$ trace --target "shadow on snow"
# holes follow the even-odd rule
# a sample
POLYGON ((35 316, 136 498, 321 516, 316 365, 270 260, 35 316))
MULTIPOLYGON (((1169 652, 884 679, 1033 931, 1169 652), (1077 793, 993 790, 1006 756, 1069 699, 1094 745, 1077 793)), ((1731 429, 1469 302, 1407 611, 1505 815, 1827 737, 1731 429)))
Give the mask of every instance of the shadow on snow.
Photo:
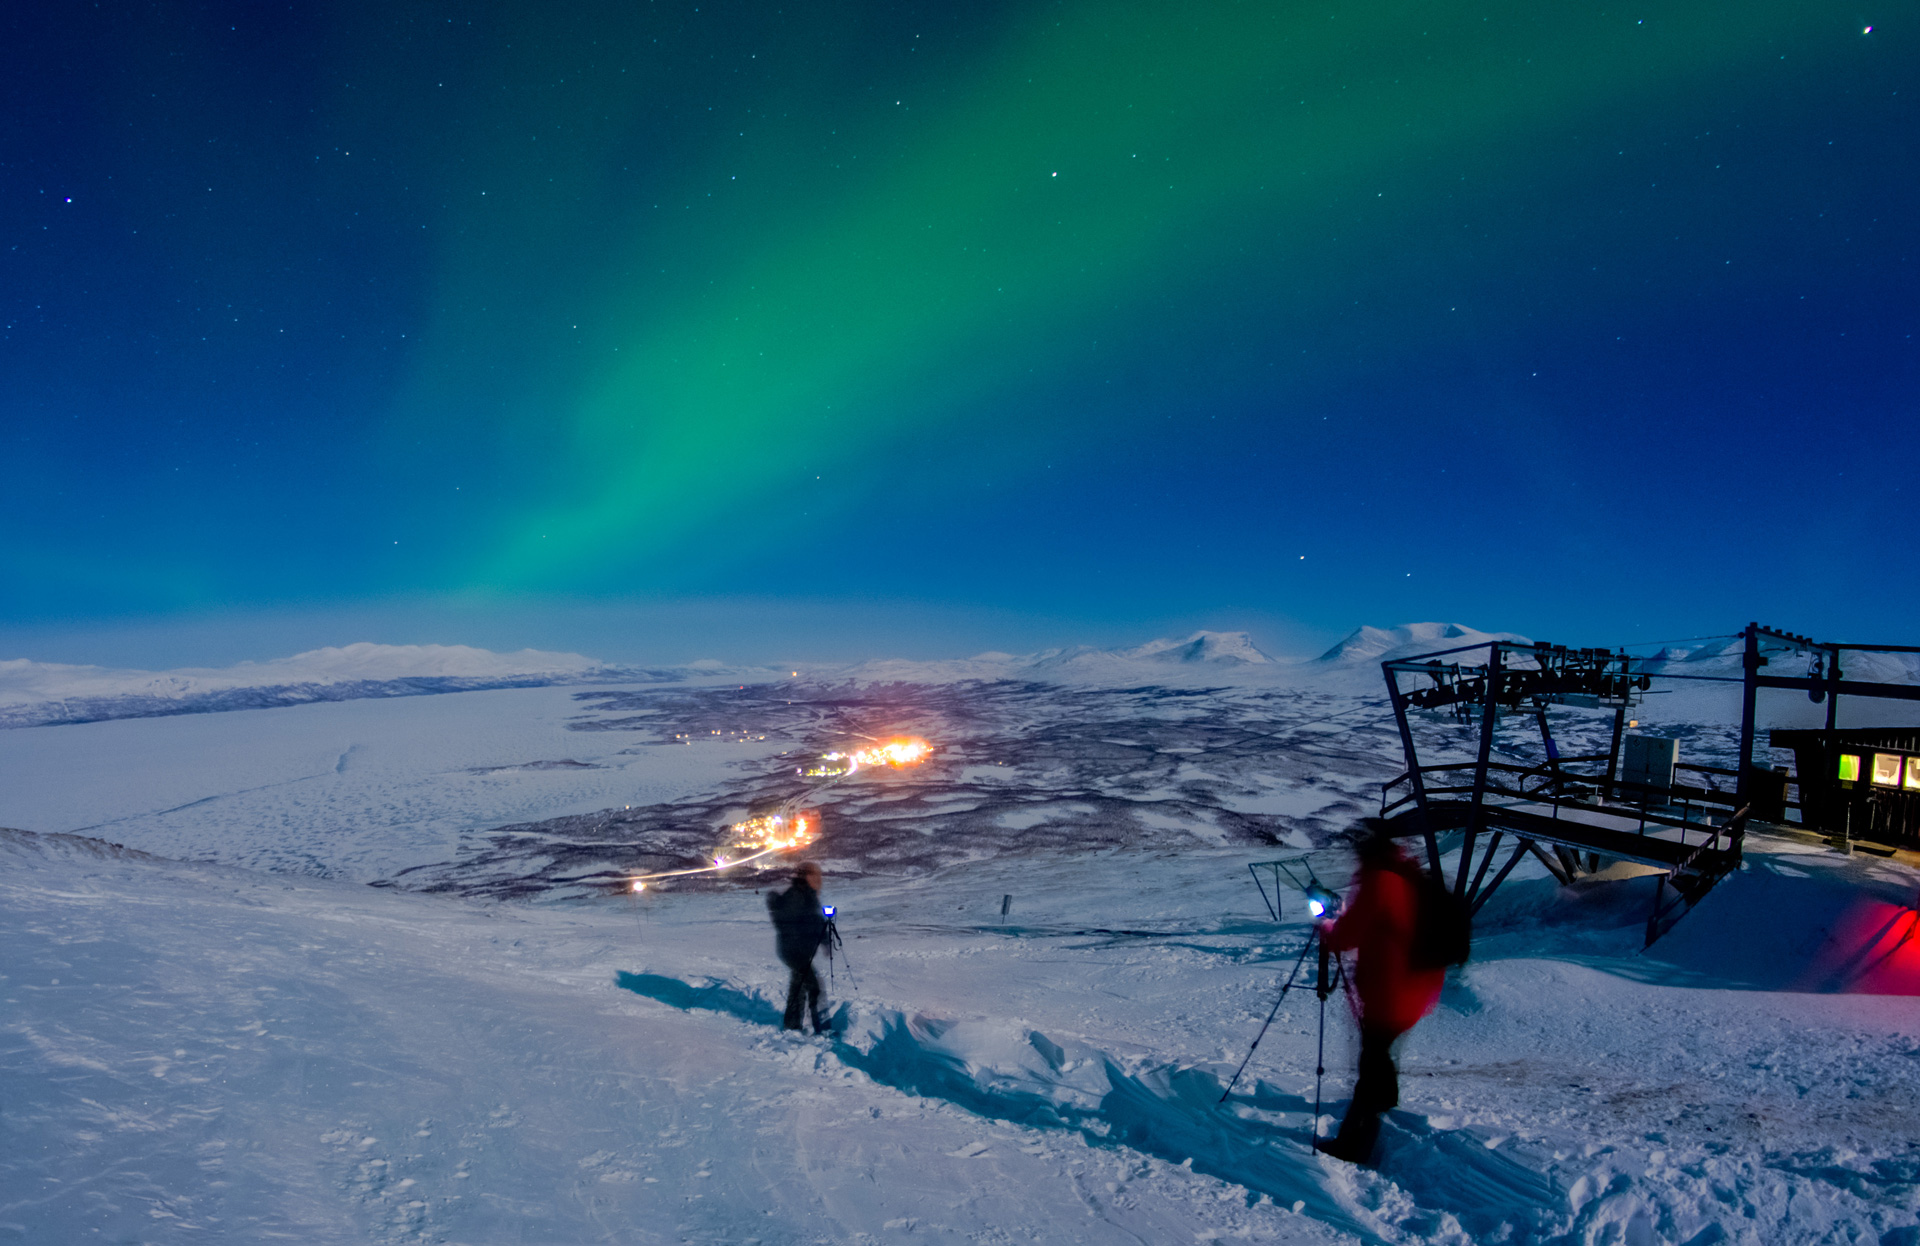
MULTIPOLYGON (((1040 1032, 996 1020, 959 1020, 842 1005, 832 1015, 832 1051, 839 1060, 885 1086, 953 1104, 984 1117, 1037 1129, 1072 1131, 1096 1147, 1122 1145, 1243 1187, 1251 1200, 1261 1194, 1372 1243, 1433 1232, 1449 1217, 1477 1238, 1545 1244, 1572 1240, 1568 1200, 1553 1178, 1516 1160, 1472 1132, 1435 1130, 1417 1113, 1393 1112, 1383 1133, 1382 1172, 1420 1206, 1393 1224, 1361 1202, 1350 1169, 1309 1150, 1310 1101, 1261 1081, 1222 1105, 1222 1079, 1202 1069, 1172 1065, 1127 1066, 1109 1054, 1074 1041, 1056 1042, 1040 1032)), ((620 973, 617 986, 676 1008, 721 1012, 756 1025, 779 1026, 781 1013, 768 999, 714 978, 695 983, 656 974, 620 973)), ((1327 1110, 1339 1112, 1345 1101, 1329 1101, 1327 1110)))

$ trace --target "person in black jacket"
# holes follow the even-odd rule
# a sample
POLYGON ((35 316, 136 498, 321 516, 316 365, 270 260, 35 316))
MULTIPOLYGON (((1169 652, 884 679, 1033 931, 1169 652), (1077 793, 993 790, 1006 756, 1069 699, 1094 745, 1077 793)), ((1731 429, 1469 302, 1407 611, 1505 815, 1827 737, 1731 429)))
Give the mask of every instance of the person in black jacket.
POLYGON ((823 881, 819 865, 809 861, 795 868, 792 884, 786 891, 770 893, 766 899, 776 931, 778 955, 792 972, 783 1023, 785 1029, 800 1030, 803 1007, 810 1015, 814 1033, 824 1033, 828 1028, 821 1009, 821 986, 812 962, 827 933, 827 922, 818 895, 823 881))

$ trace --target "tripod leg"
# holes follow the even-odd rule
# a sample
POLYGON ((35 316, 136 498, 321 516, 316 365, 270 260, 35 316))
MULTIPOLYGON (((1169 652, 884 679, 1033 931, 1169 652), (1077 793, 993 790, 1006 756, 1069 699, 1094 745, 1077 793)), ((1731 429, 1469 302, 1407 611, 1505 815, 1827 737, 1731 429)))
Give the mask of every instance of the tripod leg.
POLYGON ((831 981, 833 970, 833 960, 837 949, 843 962, 847 965, 850 984, 854 990, 858 991, 857 980, 846 957, 843 941, 833 919, 828 918, 822 943, 828 955, 831 981))
POLYGON ((1272 1022, 1285 998, 1290 982, 1282 990, 1246 1055, 1217 1102, 1224 1102, 1233 1089, 1272 1022))
POLYGON ((1312 1148, 1318 1152, 1321 1136, 1321 1119, 1322 1085, 1325 1071, 1324 1062, 1324 1050, 1326 999, 1324 995, 1320 999, 1317 1051, 1316 1058, 1316 1085, 1314 1115, 1312 1123, 1312 1148))
POLYGON ((1289 991, 1293 986, 1299 971, 1315 941, 1314 937, 1310 936, 1299 956, 1273 1007, 1254 1040, 1247 1055, 1226 1087, 1217 1103, 1224 1102, 1247 1066, 1289 991))

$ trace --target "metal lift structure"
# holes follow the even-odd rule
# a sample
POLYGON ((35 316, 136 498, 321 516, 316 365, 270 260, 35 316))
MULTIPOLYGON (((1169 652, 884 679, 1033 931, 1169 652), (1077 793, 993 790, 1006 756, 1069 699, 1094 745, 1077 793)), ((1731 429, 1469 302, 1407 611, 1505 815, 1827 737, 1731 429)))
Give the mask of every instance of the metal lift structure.
MULTIPOLYGON (((1757 694, 1764 689, 1798 690, 1828 705, 1828 731, 1816 740, 1774 738, 1772 742, 1835 757, 1844 777, 1846 742, 1834 734, 1834 705, 1840 695, 1920 700, 1920 686, 1844 679, 1840 654, 1849 651, 1920 653, 1920 648, 1827 644, 1756 624, 1745 627, 1740 676, 1644 673, 1625 651, 1491 640, 1381 663, 1405 755, 1407 770, 1382 786, 1381 815, 1394 835, 1423 838, 1430 870, 1444 881, 1439 835, 1458 830, 1463 838, 1452 888, 1476 912, 1529 853, 1562 885, 1599 869, 1601 859, 1635 862, 1660 872, 1645 935, 1649 946, 1739 863, 1748 822, 1784 823, 1804 802, 1790 798, 1790 776, 1753 765, 1757 694), (1627 710, 1655 680, 1700 679, 1743 683, 1741 732, 1735 768, 1675 762, 1661 780, 1620 768, 1627 710), (1449 710, 1457 718, 1480 723, 1474 761, 1424 763, 1409 717, 1411 710, 1449 710), (1614 709, 1611 747, 1606 754, 1561 756, 1546 711, 1555 704, 1614 709), (1501 715, 1531 714, 1545 746, 1546 761, 1532 766, 1495 758, 1495 731, 1501 715), (1810 658, 1805 676, 1761 673, 1782 653, 1810 658)), ((1809 813, 1844 807, 1841 802, 1821 798, 1803 764, 1799 785, 1809 813)), ((1920 806, 1920 732, 1914 734, 1915 803, 1920 806)))

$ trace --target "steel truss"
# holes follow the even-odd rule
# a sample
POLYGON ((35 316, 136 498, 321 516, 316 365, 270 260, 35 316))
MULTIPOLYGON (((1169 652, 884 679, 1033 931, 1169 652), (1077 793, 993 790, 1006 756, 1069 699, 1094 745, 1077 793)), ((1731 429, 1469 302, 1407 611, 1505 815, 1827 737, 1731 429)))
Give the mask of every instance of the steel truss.
MULTIPOLYGON (((1381 814, 1395 835, 1422 837, 1431 871, 1444 880, 1439 835, 1460 831, 1461 849, 1452 888, 1476 914, 1524 857, 1530 854, 1562 885, 1598 870, 1602 859, 1638 862, 1661 872, 1645 934, 1649 946, 1738 863, 1751 803, 1739 787, 1727 792, 1714 783, 1657 789, 1623 779, 1618 770, 1626 709, 1650 683, 1625 652, 1495 640, 1381 664, 1406 757, 1407 771, 1382 786, 1381 814), (1423 764, 1408 715, 1411 708, 1452 710, 1458 718, 1480 720, 1477 758, 1472 762, 1423 764), (1612 743, 1607 754, 1563 756, 1554 740, 1547 711, 1552 704, 1614 708, 1612 743), (1496 725, 1501 714, 1532 713, 1548 756, 1539 766, 1496 761, 1492 755, 1496 725), (1496 870, 1494 863, 1511 838, 1511 848, 1496 870)), ((1679 768, 1708 776, 1739 777, 1735 771, 1691 765, 1679 768)))

